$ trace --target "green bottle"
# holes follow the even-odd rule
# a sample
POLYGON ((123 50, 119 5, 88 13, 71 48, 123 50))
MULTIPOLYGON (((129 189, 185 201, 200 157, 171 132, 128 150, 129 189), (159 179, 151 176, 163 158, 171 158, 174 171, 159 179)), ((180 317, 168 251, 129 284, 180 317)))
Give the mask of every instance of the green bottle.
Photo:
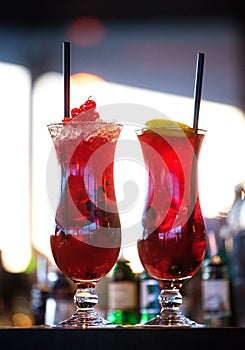
POLYGON ((134 325, 138 323, 138 285, 136 275, 131 268, 128 260, 127 260, 120 256, 112 271, 112 275, 108 285, 108 312, 107 317, 108 321, 114 324, 127 325, 134 325))
POLYGON ((140 323, 142 324, 149 321, 150 320, 155 317, 160 313, 160 305, 158 299, 158 297, 160 293, 160 289, 159 284, 156 279, 152 278, 146 271, 143 271, 140 276, 140 323))
POLYGON ((202 288, 202 298, 203 316, 206 327, 225 327, 232 326, 231 298, 230 287, 231 289, 228 267, 226 262, 220 250, 218 251, 214 232, 210 231, 208 235, 209 251, 202 265, 202 280, 201 284, 202 288))

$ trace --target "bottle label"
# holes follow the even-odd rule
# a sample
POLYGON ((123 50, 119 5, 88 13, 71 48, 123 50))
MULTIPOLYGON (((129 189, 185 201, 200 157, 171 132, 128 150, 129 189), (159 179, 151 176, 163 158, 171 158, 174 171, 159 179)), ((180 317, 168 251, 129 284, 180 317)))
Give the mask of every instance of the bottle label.
POLYGON ((152 279, 147 279, 149 280, 145 280, 141 281, 140 288, 140 307, 142 312, 148 310, 152 312, 158 312, 160 308, 158 297, 160 292, 159 287, 159 285, 157 281, 152 279))
POLYGON ((203 306, 204 312, 216 312, 222 314, 229 314, 231 309, 230 306, 230 296, 229 281, 225 279, 219 279, 215 280, 206 280, 202 281, 202 292, 203 306))
POLYGON ((109 309, 120 310, 131 310, 136 308, 137 306, 137 287, 136 283, 129 281, 124 281, 120 282, 110 282, 108 292, 108 297, 109 309))

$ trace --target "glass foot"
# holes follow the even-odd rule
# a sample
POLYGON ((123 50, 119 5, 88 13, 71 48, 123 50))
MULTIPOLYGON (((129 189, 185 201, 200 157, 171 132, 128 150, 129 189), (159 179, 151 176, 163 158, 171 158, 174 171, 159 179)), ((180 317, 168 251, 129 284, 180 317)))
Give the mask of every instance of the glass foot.
POLYGON ((149 321, 145 323, 140 325, 140 326, 145 327, 171 327, 194 328, 205 328, 205 325, 201 324, 198 323, 186 317, 180 312, 173 313, 171 310, 168 314, 165 309, 165 312, 157 316, 149 321))
POLYGON ((87 311, 89 310, 84 311, 78 310, 69 318, 57 324, 51 325, 49 326, 52 328, 76 328, 80 329, 95 328, 114 328, 118 326, 118 325, 113 324, 106 320, 101 317, 96 311, 92 310, 87 311))
POLYGON ((143 324, 140 326, 147 327, 170 327, 195 328, 205 328, 205 325, 196 322, 192 320, 187 317, 180 311, 180 307, 182 303, 182 296, 180 293, 178 288, 173 289, 162 289, 158 298, 161 307, 161 311, 159 315, 143 324))

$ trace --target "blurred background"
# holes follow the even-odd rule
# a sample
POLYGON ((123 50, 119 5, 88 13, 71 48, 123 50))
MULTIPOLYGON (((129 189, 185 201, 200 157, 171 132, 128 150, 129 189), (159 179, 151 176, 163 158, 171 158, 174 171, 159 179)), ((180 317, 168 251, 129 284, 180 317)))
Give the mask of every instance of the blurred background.
MULTIPOLYGON (((1 261, 0 270, 0 325, 13 325, 24 326, 38 323, 37 310, 44 312, 42 301, 50 291, 50 286, 57 281, 57 274, 50 254, 49 233, 53 228, 53 212, 46 191, 46 173, 52 145, 46 127, 49 122, 61 120, 63 112, 62 54, 62 41, 71 41, 71 108, 81 104, 92 94, 99 107, 112 103, 142 103, 174 119, 191 124, 193 113, 193 97, 197 52, 205 52, 205 59, 202 99, 200 110, 200 127, 208 130, 200 161, 200 193, 203 211, 208 230, 214 231, 219 244, 236 233, 243 232, 245 224, 240 206, 232 215, 232 220, 226 220, 236 199, 243 205, 243 190, 238 191, 236 186, 245 180, 245 165, 243 161, 243 154, 245 147, 245 98, 244 94, 245 72, 244 31, 241 1, 224 2, 220 0, 206 1, 172 1, 168 2, 150 1, 133 2, 127 0, 122 3, 78 0, 72 0, 65 2, 44 0, 40 3, 27 4, 14 0, 3 5, 0 14, 0 95, 2 119, 0 193, 2 199, 0 242, 1 261)), ((134 245, 124 252, 136 274, 142 271, 134 245)), ((127 116, 128 123, 145 123, 144 117, 127 116)), ((244 266, 243 251, 239 251, 242 261, 239 286, 244 284, 244 266)), ((228 254, 235 250, 229 245, 228 254)), ((241 325, 243 321, 238 320, 236 325, 241 325)))

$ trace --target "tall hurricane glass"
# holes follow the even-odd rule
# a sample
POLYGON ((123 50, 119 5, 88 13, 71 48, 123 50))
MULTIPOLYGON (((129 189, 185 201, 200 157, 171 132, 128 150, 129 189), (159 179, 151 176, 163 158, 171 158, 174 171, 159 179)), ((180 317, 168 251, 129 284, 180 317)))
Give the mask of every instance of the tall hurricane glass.
POLYGON ((160 327, 166 326, 185 327, 201 327, 203 326, 186 317, 181 311, 182 297, 180 291, 182 285, 195 275, 200 267, 204 258, 206 245, 206 230, 200 204, 198 186, 198 159, 205 131, 193 129, 187 126, 172 122, 166 122, 160 127, 146 127, 141 130, 137 130, 137 135, 140 142, 148 175, 146 200, 142 220, 143 229, 142 234, 137 243, 138 253, 144 269, 153 277, 159 281, 160 291, 159 299, 161 310, 158 316, 143 324, 147 326, 160 327))
POLYGON ((51 250, 57 267, 76 284, 77 290, 73 298, 78 310, 69 318, 60 322, 57 326, 61 327, 84 328, 105 327, 110 326, 109 322, 101 317, 95 308, 98 301, 98 297, 95 292, 96 283, 109 272, 118 259, 121 242, 121 230, 115 195, 113 174, 115 149, 122 127, 118 123, 99 121, 93 122, 85 121, 51 124, 47 126, 52 138, 60 171, 60 188, 59 199, 55 215, 55 229, 50 235, 51 250))

